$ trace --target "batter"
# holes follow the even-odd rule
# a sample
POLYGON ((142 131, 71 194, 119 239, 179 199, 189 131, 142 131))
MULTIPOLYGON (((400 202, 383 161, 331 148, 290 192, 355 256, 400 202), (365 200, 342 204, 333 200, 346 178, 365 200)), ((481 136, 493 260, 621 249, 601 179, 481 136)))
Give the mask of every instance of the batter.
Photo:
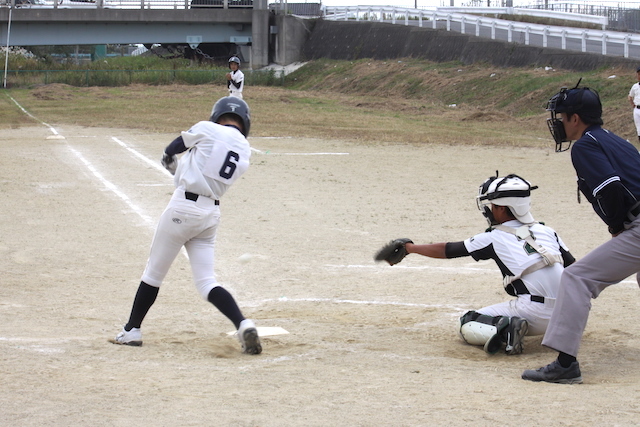
POLYGON ((184 245, 188 254, 195 286, 202 297, 211 303, 234 323, 243 352, 250 354, 260 354, 262 350, 261 344, 254 322, 244 317, 231 294, 218 284, 214 272, 214 244, 220 217, 220 200, 227 190, 248 169, 251 153, 250 146, 246 138, 250 129, 250 113, 248 105, 238 97, 223 97, 215 103, 209 121, 198 122, 166 147, 162 160, 162 165, 174 175, 175 191, 160 219, 152 243, 149 258, 134 300, 129 320, 115 339, 114 343, 137 346, 142 345, 141 323, 155 301, 160 287, 171 265, 184 245), (178 161, 177 154, 185 152, 178 161))

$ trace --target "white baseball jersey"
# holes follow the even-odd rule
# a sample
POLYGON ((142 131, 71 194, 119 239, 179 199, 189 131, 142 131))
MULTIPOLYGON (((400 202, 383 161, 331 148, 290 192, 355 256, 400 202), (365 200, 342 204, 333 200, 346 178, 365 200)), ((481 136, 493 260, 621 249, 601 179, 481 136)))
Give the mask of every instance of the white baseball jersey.
POLYGON ((228 189, 248 168, 251 151, 248 141, 236 127, 224 126, 208 121, 201 121, 182 134, 183 143, 187 149, 179 160, 174 179, 176 190, 161 217, 152 243, 149 258, 141 280, 151 286, 160 287, 172 263, 183 246, 187 251, 192 270, 193 281, 201 296, 206 300, 211 290, 218 285, 214 271, 215 254, 214 244, 220 217, 219 200, 228 189))
POLYGON ((230 186, 248 169, 251 155, 250 145, 244 136, 235 128, 221 125, 208 121, 200 121, 181 135, 187 150, 180 160, 174 178, 175 186, 189 192, 215 199, 220 199, 230 186))
POLYGON ((633 84, 629 92, 629 97, 632 98, 633 102, 636 106, 640 105, 640 82, 636 82, 638 83, 633 84))
POLYGON ((631 88, 629 93, 629 97, 632 98, 633 102, 635 106, 633 114, 634 122, 637 131, 637 135, 640 136, 640 109, 637 107, 640 106, 640 83, 635 83, 631 88))
POLYGON ((228 80, 227 83, 229 91, 230 96, 235 96, 242 99, 242 95, 244 84, 244 75, 242 71, 238 69, 238 70, 234 71, 230 71, 231 76, 231 80, 228 80))
MULTIPOLYGON (((498 316, 521 317, 527 319, 529 326, 528 335, 544 334, 550 318, 564 267, 561 263, 556 263, 550 266, 529 273, 514 282, 515 288, 506 290, 513 295, 517 295, 516 299, 496 304, 477 310, 479 313, 491 316, 498 316), (546 302, 535 302, 542 299, 546 302)), ((539 261, 542 257, 525 240, 519 240, 515 235, 497 229, 473 236, 463 242, 466 249, 476 261, 481 260, 493 259, 496 263, 504 276, 513 276, 521 274, 527 267, 539 261)), ((554 230, 541 224, 533 224, 530 229, 537 243, 553 254, 561 254, 560 248, 568 252, 568 249, 554 230)), ((523 225, 520 221, 512 220, 502 224, 508 227, 518 228, 523 225)))
MULTIPOLYGON (((465 248, 475 260, 493 259, 498 265, 503 275, 515 276, 521 274, 526 268, 542 259, 541 255, 528 245, 526 241, 520 240, 514 235, 494 228, 492 231, 479 234, 464 241, 465 248)), ((530 294, 544 297, 555 298, 557 294, 557 289, 562 268, 562 264, 553 264, 561 269, 545 268, 526 275, 521 278, 530 294)), ((553 254, 561 255, 560 247, 568 251, 565 245, 555 231, 549 227, 537 223, 529 228, 537 243, 553 254)), ((523 225, 520 221, 512 220, 504 223, 503 225, 517 229, 523 225)))

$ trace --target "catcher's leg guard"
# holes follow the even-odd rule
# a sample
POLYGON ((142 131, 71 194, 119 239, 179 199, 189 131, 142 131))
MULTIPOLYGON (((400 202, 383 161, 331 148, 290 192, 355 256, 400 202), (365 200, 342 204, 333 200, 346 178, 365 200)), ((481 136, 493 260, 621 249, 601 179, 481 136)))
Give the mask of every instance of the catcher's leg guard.
POLYGON ((505 329, 509 324, 509 318, 504 316, 499 316, 495 317, 484 315, 474 311, 469 311, 460 318, 461 325, 460 330, 460 334, 467 343, 473 345, 482 345, 485 351, 490 354, 495 354, 501 349, 504 342, 502 336, 505 329))

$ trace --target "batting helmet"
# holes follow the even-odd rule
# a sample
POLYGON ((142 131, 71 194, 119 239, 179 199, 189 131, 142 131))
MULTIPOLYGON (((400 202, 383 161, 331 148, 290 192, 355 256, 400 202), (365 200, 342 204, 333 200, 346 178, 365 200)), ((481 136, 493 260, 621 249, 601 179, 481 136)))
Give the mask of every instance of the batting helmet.
POLYGON ((587 87, 580 88, 577 86, 571 89, 563 88, 548 101, 546 110, 551 112, 551 116, 547 121, 548 126, 556 145, 556 152, 565 151, 570 148, 572 141, 568 140, 562 123, 562 119, 558 117, 558 113, 577 114, 585 124, 602 125, 602 106, 599 95, 596 91, 587 87), (562 145, 565 142, 569 142, 565 149, 562 145))
POLYGON ((221 116, 228 114, 232 114, 238 116, 241 120, 243 127, 242 132, 245 137, 248 137, 250 129, 251 120, 250 119, 250 110, 248 104, 243 100, 239 98, 231 96, 220 98, 213 106, 210 118, 210 121, 217 123, 221 116))
POLYGON ((504 177, 499 177, 496 171, 496 176, 487 179, 481 185, 476 199, 478 208, 486 219, 490 225, 497 225, 492 213, 489 205, 493 204, 499 206, 508 206, 514 217, 524 224, 534 223, 535 221, 530 211, 531 201, 530 197, 531 191, 539 187, 533 186, 527 181, 513 173, 504 177))
POLYGON ((229 66, 230 68, 230 64, 233 62, 237 63, 238 67, 240 67, 241 63, 240 59, 236 56, 232 56, 229 60, 229 66))

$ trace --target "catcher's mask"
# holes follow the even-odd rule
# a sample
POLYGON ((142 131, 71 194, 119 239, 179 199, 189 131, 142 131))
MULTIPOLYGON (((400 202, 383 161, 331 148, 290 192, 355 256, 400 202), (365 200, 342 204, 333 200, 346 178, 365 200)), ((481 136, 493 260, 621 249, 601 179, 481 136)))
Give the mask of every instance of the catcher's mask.
POLYGON ((546 110, 551 112, 551 116, 547 121, 548 126, 556 146, 555 151, 560 152, 566 151, 571 147, 572 141, 567 138, 560 114, 561 113, 574 114, 578 114, 584 123, 602 125, 602 105, 597 91, 586 87, 578 88, 581 78, 573 89, 568 89, 564 86, 560 91, 550 98, 547 104, 546 110), (563 143, 567 143, 566 147, 563 147, 563 143))
POLYGON ((488 178, 481 184, 476 198, 477 206, 491 227, 498 224, 493 215, 491 208, 492 203, 499 206, 507 206, 516 219, 525 224, 535 223, 535 221, 530 211, 530 206, 531 202, 530 198, 531 190, 537 189, 537 186, 532 186, 529 182, 517 175, 511 174, 504 177, 499 177, 496 170, 496 176, 488 178))
POLYGON ((243 128, 242 132, 245 137, 248 137, 251 123, 249 106, 245 101, 237 97, 229 96, 219 99, 213 106, 210 118, 211 122, 217 123, 221 116, 227 114, 232 114, 238 116, 243 124, 243 128))

